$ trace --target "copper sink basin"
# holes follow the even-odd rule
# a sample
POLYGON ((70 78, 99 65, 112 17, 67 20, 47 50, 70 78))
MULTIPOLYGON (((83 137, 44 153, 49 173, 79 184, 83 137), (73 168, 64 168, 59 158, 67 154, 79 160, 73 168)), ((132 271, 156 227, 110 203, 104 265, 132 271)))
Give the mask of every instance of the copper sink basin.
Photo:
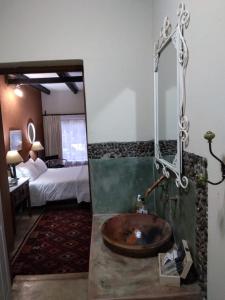
POLYGON ((106 246, 115 252, 126 256, 135 257, 148 257, 158 255, 156 254, 160 252, 167 251, 172 245, 172 229, 168 222, 156 216, 151 214, 147 215, 137 214, 122 214, 113 217, 105 221, 105 222, 102 226, 102 234, 103 240, 106 246))

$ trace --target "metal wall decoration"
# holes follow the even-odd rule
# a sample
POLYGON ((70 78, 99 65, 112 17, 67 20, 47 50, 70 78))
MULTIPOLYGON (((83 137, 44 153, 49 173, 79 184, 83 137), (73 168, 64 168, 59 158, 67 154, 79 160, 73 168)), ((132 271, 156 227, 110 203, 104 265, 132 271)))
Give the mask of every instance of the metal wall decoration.
POLYGON ((215 137, 215 134, 213 132, 209 131, 207 131, 204 136, 204 138, 208 141, 209 145, 209 150, 211 155, 220 163, 222 176, 220 180, 216 182, 211 182, 213 181, 208 180, 205 178, 202 179, 208 182, 208 183, 214 185, 218 185, 224 181, 225 179, 225 163, 217 156, 213 153, 212 148, 212 141, 215 137))
POLYGON ((185 78, 189 55, 187 45, 184 36, 184 30, 188 27, 190 19, 190 14, 185 8, 184 3, 181 3, 178 8, 177 14, 178 18, 177 24, 174 31, 172 31, 172 26, 168 17, 165 17, 162 29, 161 30, 159 39, 155 45, 154 50, 154 111, 155 133, 155 163, 157 170, 161 166, 164 175, 169 179, 171 170, 176 176, 175 182, 177 187, 187 188, 188 182, 188 178, 182 175, 182 157, 183 145, 188 145, 188 138, 189 122, 187 116, 185 115, 186 99, 186 95, 185 78), (160 152, 159 142, 159 82, 158 71, 160 56, 165 48, 170 44, 168 43, 172 43, 176 50, 177 90, 177 152, 173 162, 170 162, 165 159, 160 152))

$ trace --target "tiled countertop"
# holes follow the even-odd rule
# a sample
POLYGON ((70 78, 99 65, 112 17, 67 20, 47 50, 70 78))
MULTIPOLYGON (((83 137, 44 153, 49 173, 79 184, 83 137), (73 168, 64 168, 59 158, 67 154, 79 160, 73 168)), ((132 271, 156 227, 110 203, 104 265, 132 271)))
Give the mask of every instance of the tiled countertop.
POLYGON ((101 231, 101 224, 112 215, 106 214, 108 215, 93 215, 93 222, 91 248, 90 258, 89 275, 88 300, 133 300, 140 300, 155 299, 159 300, 164 299, 179 300, 197 300, 201 299, 200 292, 200 287, 196 284, 188 285, 184 285, 180 288, 162 286, 159 284, 158 267, 158 262, 157 257, 137 259, 135 258, 130 258, 114 253, 105 246, 102 240, 101 231))

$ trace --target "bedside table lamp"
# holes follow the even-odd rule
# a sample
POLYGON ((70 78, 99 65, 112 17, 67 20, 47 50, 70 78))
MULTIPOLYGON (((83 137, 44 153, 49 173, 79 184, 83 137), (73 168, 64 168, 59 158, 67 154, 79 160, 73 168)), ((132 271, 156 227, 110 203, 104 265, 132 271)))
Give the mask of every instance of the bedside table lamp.
POLYGON ((13 170, 13 174, 12 174, 14 179, 17 179, 16 172, 16 170, 15 165, 23 161, 23 159, 20 154, 19 154, 17 150, 11 150, 7 152, 6 157, 7 164, 12 166, 13 170))
POLYGON ((44 148, 40 142, 41 141, 35 141, 32 145, 31 150, 37 152, 37 158, 38 156, 38 152, 44 150, 44 148))

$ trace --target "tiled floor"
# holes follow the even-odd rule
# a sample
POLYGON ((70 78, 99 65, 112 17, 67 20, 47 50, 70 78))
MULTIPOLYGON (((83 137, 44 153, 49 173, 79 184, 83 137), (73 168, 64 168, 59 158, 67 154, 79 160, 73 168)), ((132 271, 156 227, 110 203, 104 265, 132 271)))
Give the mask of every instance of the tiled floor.
POLYGON ((87 300, 88 278, 88 273, 75 273, 73 274, 67 274, 47 275, 25 276, 17 276, 15 277, 12 289, 12 300, 87 300))

